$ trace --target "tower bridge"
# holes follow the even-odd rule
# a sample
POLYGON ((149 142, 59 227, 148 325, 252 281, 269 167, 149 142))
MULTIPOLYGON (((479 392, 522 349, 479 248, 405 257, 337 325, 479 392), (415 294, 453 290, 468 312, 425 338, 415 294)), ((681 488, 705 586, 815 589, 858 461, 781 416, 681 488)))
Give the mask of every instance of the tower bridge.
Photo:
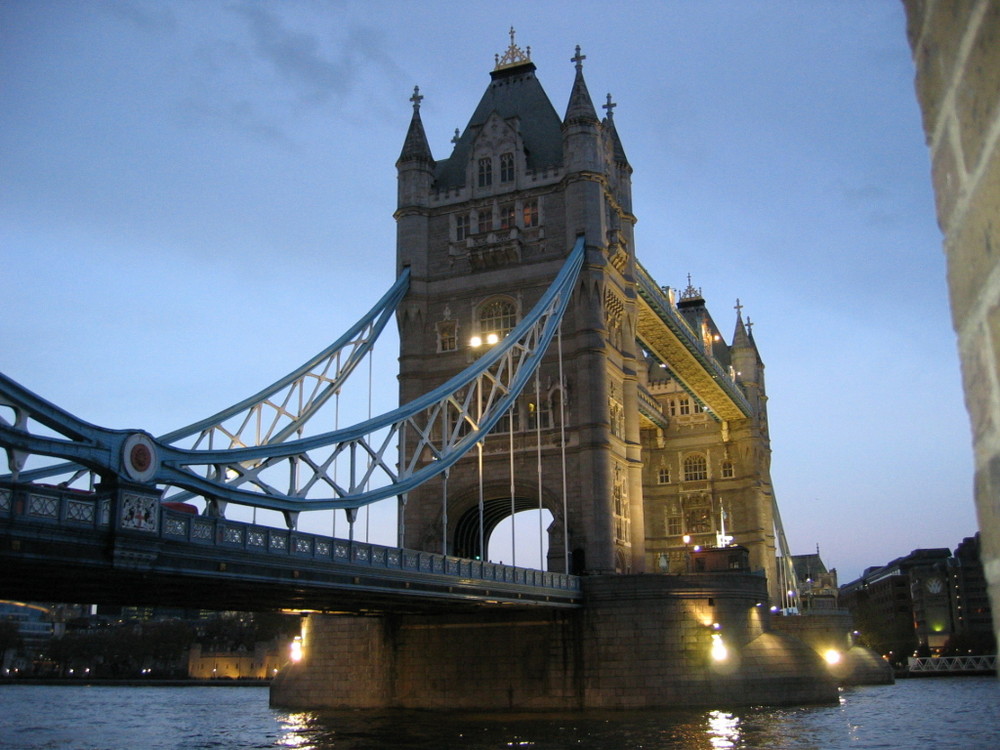
POLYGON ((31 582, 63 592, 74 575, 98 592, 101 577, 137 597, 192 597, 307 610, 304 660, 285 669, 272 687, 272 702, 292 706, 632 707, 710 703, 833 701, 835 683, 809 647, 768 630, 768 611, 792 585, 779 579, 763 363, 738 301, 733 335, 727 344, 698 289, 661 287, 636 258, 629 161, 616 128, 610 94, 599 119, 585 82, 580 48, 565 116, 558 116, 512 32, 510 46, 491 72, 489 85, 448 158, 434 159, 419 112, 424 95, 414 88, 411 119, 397 164, 397 282, 341 339, 271 386, 198 423, 157 438, 141 430, 110 430, 82 421, 0 374, 0 438, 11 468, 0 480, 1 554, 10 575, 1 586, 28 599, 31 582), (399 407, 354 426, 311 433, 315 415, 335 401, 392 315, 400 331, 399 407), (501 521, 529 508, 550 514, 544 572, 487 562, 488 539, 501 521), (353 540, 358 509, 385 499, 397 505, 398 546, 376 547, 353 540), (350 538, 340 541, 298 531, 299 514, 330 509, 346 513, 350 538), (287 528, 273 529, 226 519, 229 504, 281 512, 287 528), (694 550, 718 545, 729 567, 692 573, 694 550), (173 511, 194 504, 200 516, 173 511))

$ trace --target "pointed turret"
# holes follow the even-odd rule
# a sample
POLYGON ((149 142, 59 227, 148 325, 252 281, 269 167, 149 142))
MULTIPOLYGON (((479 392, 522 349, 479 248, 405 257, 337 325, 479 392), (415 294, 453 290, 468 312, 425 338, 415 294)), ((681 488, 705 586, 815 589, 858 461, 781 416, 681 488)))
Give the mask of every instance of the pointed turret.
POLYGON ((612 101, 612 96, 608 92, 606 104, 601 107, 606 110, 607 114, 602 124, 607 135, 612 145, 612 150, 615 162, 619 167, 624 166, 628 167, 631 173, 631 168, 615 126, 613 116, 613 109, 618 105, 612 101))
POLYGON ((599 120, 583 76, 583 68, 582 61, 587 57, 581 54, 581 49, 578 44, 575 49, 576 55, 570 60, 575 63, 576 69, 575 79, 564 119, 564 126, 575 124, 597 124, 599 120))
POLYGON ((736 310, 737 308, 737 320, 732 341, 732 348, 747 348, 753 346, 749 337, 745 326, 742 320, 741 310, 742 306, 737 298, 736 310))
POLYGON ((434 162, 433 158, 420 116, 420 103, 424 97, 419 94, 419 86, 415 86, 411 102, 413 102, 413 113, 409 127, 402 150, 396 165, 398 169, 405 163, 413 162, 429 164, 432 170, 434 162))
POLYGON ((408 250, 398 256, 399 271, 405 266, 411 266, 415 273, 423 272, 426 261, 426 243, 427 209, 434 180, 435 165, 420 117, 420 103, 424 97, 419 92, 419 87, 415 86, 410 100, 413 104, 413 113, 401 153, 396 163, 397 171, 397 243, 408 250))

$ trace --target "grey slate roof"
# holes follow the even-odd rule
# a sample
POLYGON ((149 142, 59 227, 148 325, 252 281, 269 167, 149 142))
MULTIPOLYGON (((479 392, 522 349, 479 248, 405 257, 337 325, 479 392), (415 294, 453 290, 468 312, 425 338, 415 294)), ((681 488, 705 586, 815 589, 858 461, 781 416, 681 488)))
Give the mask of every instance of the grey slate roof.
POLYGON ((490 115, 495 112, 503 119, 518 117, 520 133, 524 145, 527 167, 533 170, 561 165, 562 161, 561 120, 534 74, 535 64, 528 62, 492 72, 490 83, 465 129, 459 138, 450 157, 436 163, 435 187, 442 190, 464 185, 467 164, 474 140, 490 115))

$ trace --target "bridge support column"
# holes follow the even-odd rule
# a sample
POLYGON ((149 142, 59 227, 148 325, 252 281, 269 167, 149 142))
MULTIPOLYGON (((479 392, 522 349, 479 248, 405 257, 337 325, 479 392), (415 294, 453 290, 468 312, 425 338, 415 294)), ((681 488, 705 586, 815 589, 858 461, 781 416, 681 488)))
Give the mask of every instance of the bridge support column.
POLYGON ((768 630, 766 581, 760 576, 730 574, 593 576, 584 579, 586 605, 579 610, 491 609, 436 615, 392 614, 373 617, 309 615, 303 636, 303 661, 285 668, 272 683, 271 705, 289 707, 569 710, 587 708, 619 709, 719 705, 831 703, 837 700, 836 680, 813 649, 796 638, 768 630), (725 648, 726 658, 716 660, 718 640, 725 648))

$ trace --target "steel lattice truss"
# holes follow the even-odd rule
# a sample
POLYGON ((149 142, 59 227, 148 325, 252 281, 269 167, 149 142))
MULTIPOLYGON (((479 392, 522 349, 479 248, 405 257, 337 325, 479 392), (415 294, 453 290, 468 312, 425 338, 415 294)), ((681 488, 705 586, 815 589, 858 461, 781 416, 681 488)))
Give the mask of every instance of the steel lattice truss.
POLYGON ((0 373, 0 405, 13 409, 13 422, 0 418, 0 444, 6 449, 12 473, 0 480, 29 481, 84 469, 138 483, 179 488, 215 502, 230 502, 291 513, 335 508, 354 509, 385 498, 403 494, 448 469, 489 433, 528 383, 556 333, 582 265, 584 250, 582 236, 551 286, 528 315, 504 339, 457 376, 413 402, 356 425, 310 437, 290 439, 340 387, 368 351, 407 290, 405 272, 378 304, 336 343, 269 388, 201 422, 157 438, 140 431, 110 430, 87 423, 42 399, 0 373), (61 458, 73 463, 19 473, 30 453, 61 458), (62 437, 49 437, 29 430, 32 420, 62 437))

